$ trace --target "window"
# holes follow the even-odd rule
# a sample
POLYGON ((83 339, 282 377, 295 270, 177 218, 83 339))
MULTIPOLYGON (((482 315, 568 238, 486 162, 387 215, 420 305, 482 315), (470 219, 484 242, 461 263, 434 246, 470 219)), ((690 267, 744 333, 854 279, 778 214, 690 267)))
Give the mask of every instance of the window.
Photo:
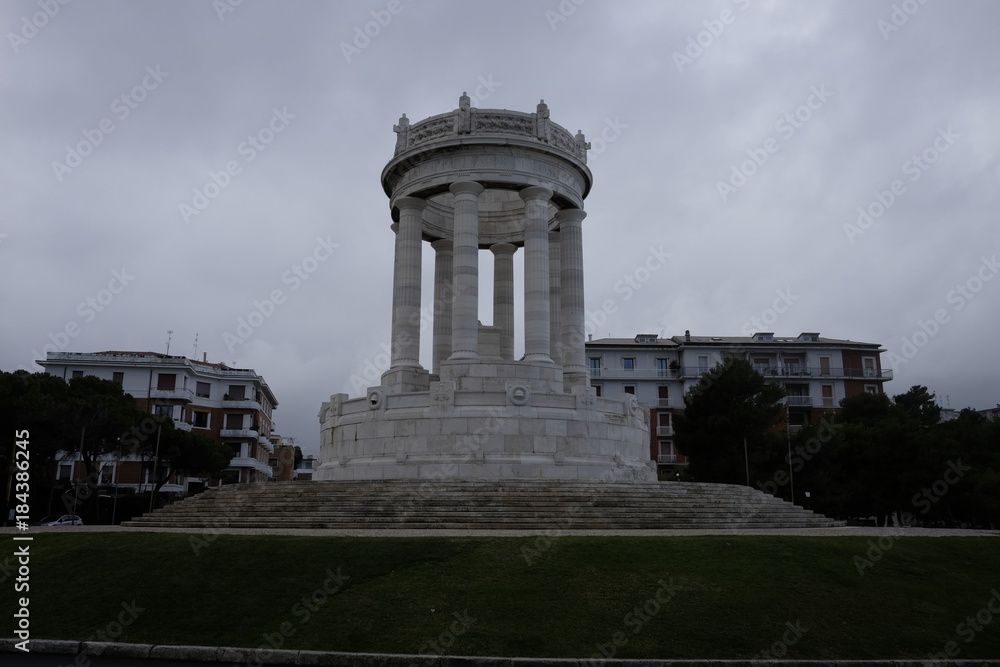
POLYGON ((788 375, 798 375, 800 371, 799 359, 785 359, 784 364, 785 370, 788 375))
POLYGON ((822 403, 824 407, 834 407, 833 385, 822 385, 821 388, 822 399, 822 403))
POLYGON ((198 381, 200 382, 196 382, 196 391, 195 393, 197 397, 206 398, 210 398, 210 391, 211 385, 207 382, 202 382, 198 381))
POLYGON ((244 443, 232 443, 233 455, 234 458, 239 458, 243 457, 243 451, 244 443))
POLYGON ((244 421, 244 415, 240 414, 227 414, 225 418, 225 426, 224 428, 232 430, 238 430, 243 429, 244 421))
POLYGON ((658 440, 658 463, 677 463, 677 455, 671 440, 658 440))
POLYGON ((157 390, 174 390, 176 386, 176 374, 159 373, 157 379, 157 390))
POLYGON ((864 377, 869 378, 873 378, 877 376, 876 370, 875 359, 872 357, 864 357, 863 360, 864 373, 864 377))
POLYGON ((82 370, 73 370, 71 374, 71 378, 75 379, 76 378, 82 378, 84 374, 82 370))
POLYGON ((154 414, 159 417, 168 418, 173 418, 173 406, 167 405, 154 405, 154 414))
POLYGON ((658 405, 664 407, 669 405, 669 387, 665 385, 661 385, 657 387, 658 405))
POLYGON ((60 463, 58 470, 58 481, 68 481, 71 479, 73 464, 71 463, 60 463))
POLYGON ((246 396, 246 385, 230 385, 228 390, 228 394, 229 400, 245 400, 246 396))
POLYGON ((820 374, 827 376, 831 374, 831 365, 829 356, 822 356, 819 358, 820 364, 820 374))
POLYGON ((636 391, 636 387, 633 385, 625 385, 624 388, 624 393, 627 394, 635 395, 636 391))
POLYGON ((603 386, 598 384, 599 385, 593 385, 593 387, 595 391, 595 396, 598 397, 602 397, 603 391, 603 386))
POLYGON ((112 381, 120 386, 123 386, 124 380, 124 372, 113 372, 112 381))
POLYGON ((201 428, 209 428, 209 415, 210 413, 202 411, 192 411, 193 420, 192 427, 201 428))
POLYGON ((635 358, 627 357, 622 359, 623 367, 624 371, 631 371, 635 370, 635 358))
POLYGON ((754 357, 753 360, 753 367, 756 372, 762 375, 766 375, 769 370, 769 360, 765 357, 754 357))
POLYGON ((871 394, 878 394, 879 390, 877 385, 865 385, 865 392, 871 394))
POLYGON ((698 358, 698 369, 699 373, 704 373, 708 371, 708 355, 699 355, 698 358))
POLYGON ((667 358, 657 358, 656 363, 657 373, 659 377, 668 377, 669 371, 669 367, 667 358))
POLYGON ((100 471, 100 483, 105 485, 112 484, 114 480, 114 468, 113 464, 109 464, 102 467, 100 471))
POLYGON ((600 377, 601 371, 601 357, 591 357, 589 359, 590 377, 600 377))

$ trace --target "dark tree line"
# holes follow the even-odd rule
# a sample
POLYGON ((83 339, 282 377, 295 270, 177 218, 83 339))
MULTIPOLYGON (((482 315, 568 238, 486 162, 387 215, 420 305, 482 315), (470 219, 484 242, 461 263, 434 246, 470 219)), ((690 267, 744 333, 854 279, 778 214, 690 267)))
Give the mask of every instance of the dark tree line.
POLYGON ((905 525, 1000 526, 1000 425, 967 408, 954 419, 941 422, 941 408, 926 387, 916 386, 892 398, 884 394, 861 394, 842 400, 840 413, 829 413, 797 433, 787 434, 783 425, 785 410, 780 401, 784 391, 755 372, 748 362, 734 359, 709 372, 685 397, 685 413, 675 419, 675 441, 679 450, 691 458, 686 478, 701 481, 747 484, 747 467, 751 486, 795 502, 832 517, 850 519, 876 517, 881 523, 890 519, 905 525))
POLYGON ((211 438, 176 429, 171 419, 158 417, 138 409, 134 398, 114 382, 90 376, 74 378, 69 381, 44 373, 0 372, 0 456, 4 495, 0 500, 5 519, 9 508, 16 504, 14 454, 17 433, 28 433, 30 496, 33 519, 49 513, 68 513, 67 494, 71 494, 77 514, 93 520, 97 515, 97 496, 103 492, 100 477, 102 457, 139 455, 149 468, 156 469, 154 495, 174 473, 199 474, 218 474, 229 462, 233 451, 211 438), (60 482, 57 478, 59 452, 78 452, 86 473, 86 483, 60 482))

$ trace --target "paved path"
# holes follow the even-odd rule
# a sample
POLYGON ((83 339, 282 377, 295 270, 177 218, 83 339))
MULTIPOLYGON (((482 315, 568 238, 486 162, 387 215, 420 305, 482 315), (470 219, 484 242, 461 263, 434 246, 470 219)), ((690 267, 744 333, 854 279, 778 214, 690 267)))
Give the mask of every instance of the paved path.
MULTIPOLYGON (((882 536, 905 537, 978 537, 985 536, 1000 537, 1000 530, 943 529, 910 527, 855 527, 780 529, 741 528, 737 529, 672 529, 650 530, 505 530, 459 529, 377 529, 355 530, 320 529, 182 528, 161 528, 157 527, 125 528, 118 526, 67 526, 63 527, 32 527, 23 535, 39 535, 49 532, 165 532, 207 534, 318 536, 335 537, 345 536, 358 537, 514 537, 544 535, 639 536, 757 535, 826 537, 841 536, 878 537, 882 536)), ((19 532, 11 528, 2 528, 0 534, 13 534, 19 532)))

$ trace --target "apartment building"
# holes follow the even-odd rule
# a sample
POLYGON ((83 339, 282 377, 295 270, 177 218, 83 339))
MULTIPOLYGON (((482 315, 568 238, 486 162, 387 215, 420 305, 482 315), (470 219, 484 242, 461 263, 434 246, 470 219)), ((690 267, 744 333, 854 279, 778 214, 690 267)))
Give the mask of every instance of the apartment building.
MULTIPOLYGON (((152 352, 107 351, 91 353, 50 352, 45 360, 37 361, 48 373, 66 379, 88 375, 114 381, 134 397, 139 408, 151 414, 172 419, 176 428, 210 437, 231 447, 234 456, 219 479, 194 476, 172 479, 162 489, 168 492, 192 492, 223 483, 264 482, 274 475, 268 461, 275 448, 271 440, 273 426, 273 411, 279 404, 264 379, 253 370, 231 368, 223 364, 152 352)), ((101 463, 100 483, 117 485, 143 491, 152 488, 151 464, 139 455, 124 453, 106 456, 101 463)), ((65 452, 57 472, 59 479, 85 479, 78 452, 65 452)), ((151 425, 148 434, 138 425, 138 437, 156 437, 151 425)))
POLYGON ((759 332, 747 337, 692 336, 689 331, 683 336, 663 338, 653 334, 639 334, 632 338, 606 338, 587 342, 586 346, 591 382, 599 396, 634 394, 640 402, 648 406, 650 414, 650 454, 661 469, 684 465, 688 462, 673 446, 673 416, 683 411, 685 394, 709 370, 729 358, 744 359, 765 377, 782 384, 788 394, 785 399, 787 424, 792 432, 820 419, 826 411, 838 410, 841 399, 863 392, 882 393, 884 382, 891 380, 892 370, 882 370, 880 355, 886 351, 876 344, 820 337, 819 333, 802 333, 795 337, 780 337, 770 332, 759 332))

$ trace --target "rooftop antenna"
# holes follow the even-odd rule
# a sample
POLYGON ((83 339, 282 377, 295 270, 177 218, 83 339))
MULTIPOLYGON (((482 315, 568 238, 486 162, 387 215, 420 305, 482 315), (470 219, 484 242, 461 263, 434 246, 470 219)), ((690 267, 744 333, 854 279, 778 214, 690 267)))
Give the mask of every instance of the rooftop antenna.
POLYGON ((198 333, 195 334, 194 345, 194 353, 192 358, 197 359, 198 351, 198 333))
POLYGON ((173 332, 172 330, 168 330, 167 335, 168 333, 166 344, 166 354, 169 355, 170 344, 171 342, 171 337, 173 332))

